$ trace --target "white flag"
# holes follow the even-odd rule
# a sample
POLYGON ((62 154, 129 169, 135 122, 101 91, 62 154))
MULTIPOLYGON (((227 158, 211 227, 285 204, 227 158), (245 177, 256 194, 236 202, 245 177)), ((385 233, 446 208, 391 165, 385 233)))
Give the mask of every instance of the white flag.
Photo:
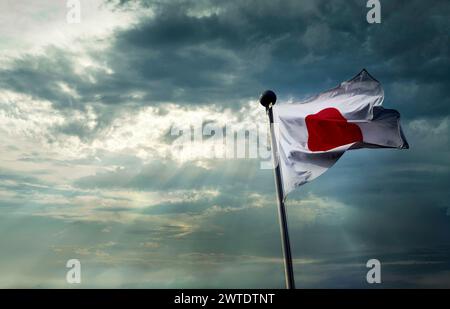
POLYGON ((312 180, 319 176, 334 164, 343 154, 347 150, 361 148, 394 148, 403 149, 408 148, 408 144, 402 132, 399 121, 400 115, 397 111, 382 108, 384 93, 380 83, 364 70, 350 80, 342 83, 337 87, 301 102, 289 104, 278 104, 273 106, 274 123, 277 127, 277 142, 284 195, 285 196, 295 188, 312 180))

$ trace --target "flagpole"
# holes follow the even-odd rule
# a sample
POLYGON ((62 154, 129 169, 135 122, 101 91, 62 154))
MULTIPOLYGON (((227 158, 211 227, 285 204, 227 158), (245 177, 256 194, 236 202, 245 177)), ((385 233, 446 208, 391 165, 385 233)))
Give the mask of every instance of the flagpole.
POLYGON ((274 166, 274 175, 276 187, 278 206, 278 213, 280 229, 282 247, 284 259, 284 265, 286 285, 286 289, 295 289, 295 284, 292 258, 287 221, 287 215, 284 200, 284 195, 282 185, 281 171, 280 169, 278 151, 274 129, 273 112, 272 108, 276 101, 276 96, 274 92, 270 90, 266 90, 260 97, 260 102, 266 109, 269 118, 272 155, 274 166))

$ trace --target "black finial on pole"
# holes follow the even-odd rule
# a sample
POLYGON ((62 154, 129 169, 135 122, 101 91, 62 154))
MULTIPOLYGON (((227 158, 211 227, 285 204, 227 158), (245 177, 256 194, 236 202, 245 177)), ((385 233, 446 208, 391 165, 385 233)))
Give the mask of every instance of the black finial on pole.
POLYGON ((282 185, 282 179, 279 161, 278 149, 273 125, 274 121, 272 105, 276 103, 277 98, 275 93, 271 90, 267 90, 261 94, 259 101, 266 109, 269 118, 272 155, 274 163, 274 175, 276 188, 278 207, 278 214, 280 227, 281 241, 283 251, 286 286, 289 289, 295 289, 295 284, 291 249, 288 231, 286 209, 284 203, 284 195, 282 185))
POLYGON ((275 93, 271 90, 265 90, 261 95, 259 100, 260 104, 264 106, 267 110, 269 107, 270 103, 272 103, 272 105, 276 103, 277 97, 275 93))

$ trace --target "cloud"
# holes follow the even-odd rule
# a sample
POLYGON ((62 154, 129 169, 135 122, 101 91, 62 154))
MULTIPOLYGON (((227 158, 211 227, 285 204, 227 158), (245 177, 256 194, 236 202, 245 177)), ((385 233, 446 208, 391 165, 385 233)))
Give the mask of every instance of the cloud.
POLYGON ((448 215, 449 152, 448 131, 448 8, 447 2, 399 1, 382 3, 382 24, 370 25, 365 22, 365 1, 184 1, 114 1, 96 2, 86 10, 81 27, 65 24, 65 6, 51 2, 14 4, 15 12, 1 22, 0 93, 0 187, 1 231, 11 236, 0 241, 2 273, 1 286, 65 287, 61 266, 70 258, 80 256, 89 270, 82 281, 89 287, 283 287, 283 277, 279 233, 272 170, 261 170, 258 159, 205 158, 214 137, 190 143, 190 156, 178 156, 171 130, 174 124, 215 124, 238 130, 266 124, 266 115, 256 101, 261 90, 273 88, 281 101, 295 101, 338 84, 365 67, 384 84, 387 108, 398 108, 411 149, 400 152, 389 150, 362 150, 347 152, 332 170, 288 197, 287 203, 293 253, 300 287, 365 287, 365 262, 372 257, 380 257, 387 287, 448 286, 448 250, 450 226, 448 215))
MULTIPOLYGON (((177 101, 181 104, 225 104, 235 106, 250 98, 256 98, 260 90, 270 86, 277 90, 282 98, 305 95, 333 85, 345 78, 352 76, 363 67, 367 67, 388 89, 401 83, 416 83, 423 89, 436 89, 427 96, 413 98, 404 113, 409 117, 437 116, 448 105, 444 91, 447 78, 445 73, 449 65, 446 55, 444 12, 448 9, 443 2, 430 6, 418 1, 404 3, 401 14, 390 13, 399 5, 386 4, 385 22, 378 27, 372 27, 364 21, 364 10, 359 2, 340 2, 330 5, 325 1, 305 2, 286 1, 274 4, 260 2, 230 3, 180 1, 176 3, 145 2, 145 8, 152 12, 126 28, 114 32, 104 40, 107 47, 100 51, 88 40, 83 46, 83 51, 95 65, 88 69, 89 74, 77 75, 75 71, 79 64, 80 53, 71 54, 65 49, 50 46, 44 55, 33 56, 18 60, 2 76, 1 87, 22 91, 49 100, 61 109, 73 105, 81 108, 86 105, 100 106, 151 105, 177 101), (422 25, 424 30, 417 34, 413 27, 403 26, 412 22, 406 17, 418 10, 428 11, 413 22, 422 25), (64 82, 82 96, 78 98, 55 86, 64 82), (416 46, 403 53, 404 44, 398 44, 399 38, 416 46), (423 100, 435 102, 432 109, 423 108, 423 100), (380 70, 379 62, 391 64, 380 70), (40 87, 32 88, 39 81, 40 87)), ((394 106, 404 100, 398 95, 399 102, 393 102, 394 106)))

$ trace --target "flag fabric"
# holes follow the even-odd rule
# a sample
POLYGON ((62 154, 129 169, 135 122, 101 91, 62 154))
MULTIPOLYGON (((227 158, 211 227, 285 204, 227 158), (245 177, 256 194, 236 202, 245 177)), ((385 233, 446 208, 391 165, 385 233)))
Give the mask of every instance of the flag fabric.
POLYGON ((347 150, 362 148, 392 148, 405 149, 409 147, 400 125, 400 114, 395 110, 382 108, 384 92, 380 83, 364 69, 358 75, 334 88, 319 94, 302 102, 279 104, 273 106, 273 114, 278 151, 284 197, 294 189, 318 177, 334 164, 347 150))

